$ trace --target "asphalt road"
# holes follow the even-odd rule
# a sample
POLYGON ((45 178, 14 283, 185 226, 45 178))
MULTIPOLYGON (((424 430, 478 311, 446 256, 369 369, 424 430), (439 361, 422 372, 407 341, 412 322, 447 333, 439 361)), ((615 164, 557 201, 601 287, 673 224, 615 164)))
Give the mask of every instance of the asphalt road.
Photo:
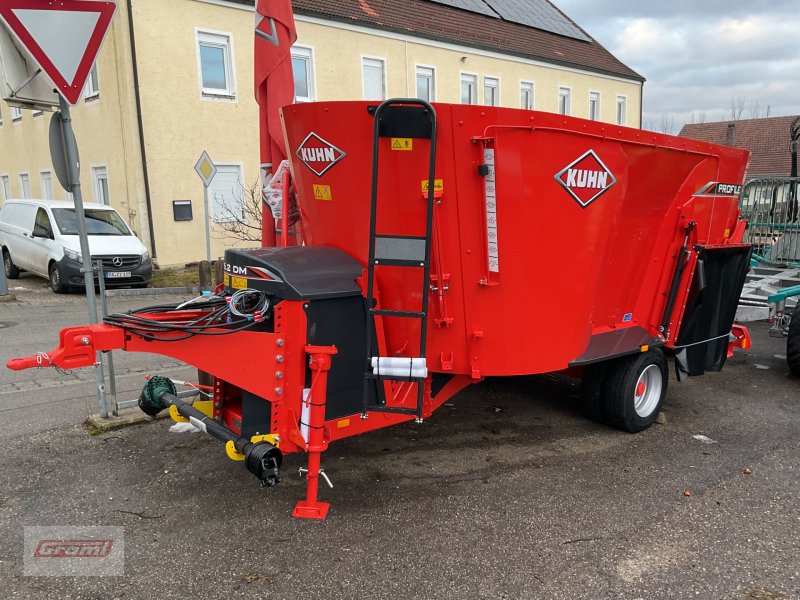
MULTIPOLYGON (((285 459, 283 483, 264 490, 240 464, 229 462, 218 443, 200 434, 175 434, 161 421, 91 437, 79 423, 85 414, 82 383, 35 388, 36 382, 55 381, 49 371, 27 372, 21 380, 1 374, 4 467, 0 472, 0 585, 4 598, 422 598, 598 599, 609 598, 800 599, 800 380, 787 375, 784 341, 768 337, 764 323, 752 323, 754 348, 731 359, 723 372, 669 385, 666 423, 634 436, 586 421, 579 414, 575 381, 545 376, 488 380, 463 392, 422 425, 408 424, 335 443, 322 459, 335 487, 321 492, 333 505, 325 522, 292 520, 291 509, 303 493, 303 481, 296 475, 302 456, 285 459), (100 578, 38 578, 22 576, 22 527, 38 525, 101 525, 125 527, 125 576, 100 578), (15 392, 7 387, 23 382, 35 389, 15 392), (709 445, 693 438, 698 433, 714 440, 709 445)), ((81 308, 78 304, 27 308, 23 319, 17 307, 0 306, 0 321, 18 321, 18 325, 0 330, 1 358, 30 351, 55 338, 56 325, 82 321, 81 308)), ((148 365, 131 361, 131 373, 148 365)))

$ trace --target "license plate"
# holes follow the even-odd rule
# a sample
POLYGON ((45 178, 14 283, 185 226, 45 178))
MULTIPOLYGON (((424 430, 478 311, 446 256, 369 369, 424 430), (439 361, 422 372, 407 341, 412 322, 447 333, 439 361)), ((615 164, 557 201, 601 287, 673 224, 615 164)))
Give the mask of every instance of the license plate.
POLYGON ((105 276, 107 279, 118 278, 127 278, 131 277, 131 272, 107 272, 106 271, 105 276))

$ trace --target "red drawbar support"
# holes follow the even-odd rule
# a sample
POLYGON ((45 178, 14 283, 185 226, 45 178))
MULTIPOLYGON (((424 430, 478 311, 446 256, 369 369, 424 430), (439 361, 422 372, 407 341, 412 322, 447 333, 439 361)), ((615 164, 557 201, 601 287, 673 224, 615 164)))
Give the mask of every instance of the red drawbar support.
POLYGON ((312 372, 312 379, 311 388, 308 398, 310 405, 308 429, 308 442, 306 447, 308 455, 307 486, 306 499, 298 502, 292 514, 294 517, 320 520, 325 519, 329 508, 329 503, 318 501, 318 489, 321 458, 321 453, 327 449, 328 445, 324 430, 327 387, 327 376, 331 366, 332 356, 336 354, 337 350, 335 346, 318 346, 308 345, 304 348, 309 358, 309 365, 312 372))

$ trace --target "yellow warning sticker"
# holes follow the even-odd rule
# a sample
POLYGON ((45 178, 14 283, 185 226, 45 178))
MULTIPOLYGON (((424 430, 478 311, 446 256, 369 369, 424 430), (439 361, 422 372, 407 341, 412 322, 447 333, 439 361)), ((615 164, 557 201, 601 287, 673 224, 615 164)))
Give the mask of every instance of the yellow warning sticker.
MULTIPOLYGON (((443 191, 443 179, 434 179, 434 192, 438 193, 443 191)), ((421 189, 423 193, 427 193, 429 189, 429 180, 421 180, 421 189)))
POLYGON ((731 234, 730 228, 726 228, 724 232, 724 233, 723 237, 726 239, 730 237, 730 232, 731 234))
POLYGON ((395 151, 411 151, 413 148, 413 142, 412 138, 391 138, 391 149, 395 151))
POLYGON ((317 184, 313 184, 313 194, 315 199, 319 200, 332 201, 332 194, 330 185, 317 184))
POLYGON ((236 289, 247 289, 247 279, 240 277, 230 277, 230 287, 236 289))

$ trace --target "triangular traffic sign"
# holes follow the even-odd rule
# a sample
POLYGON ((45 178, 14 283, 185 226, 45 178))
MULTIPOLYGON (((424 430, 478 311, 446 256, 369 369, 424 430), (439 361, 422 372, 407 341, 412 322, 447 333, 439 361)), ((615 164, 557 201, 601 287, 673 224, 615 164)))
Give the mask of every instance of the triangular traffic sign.
POLYGON ((116 8, 115 1, 87 0, 53 0, 46 2, 39 0, 0 0, 0 17, 19 42, 26 48, 69 103, 74 105, 79 101, 83 88, 98 54, 116 8))

